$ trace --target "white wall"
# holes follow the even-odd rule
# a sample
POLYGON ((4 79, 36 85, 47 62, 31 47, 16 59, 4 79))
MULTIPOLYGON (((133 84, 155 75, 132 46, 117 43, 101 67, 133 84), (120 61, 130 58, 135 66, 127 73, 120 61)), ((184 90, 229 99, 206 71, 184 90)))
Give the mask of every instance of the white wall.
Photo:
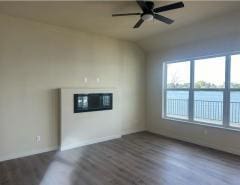
POLYGON ((225 130, 222 129, 184 123, 173 121, 168 121, 161 118, 162 112, 162 90, 161 86, 162 78, 162 63, 165 61, 178 60, 201 56, 205 56, 229 52, 236 51, 240 51, 240 25, 238 24, 240 17, 240 13, 232 13, 234 14, 225 15, 208 20, 203 22, 190 25, 180 29, 153 37, 141 42, 141 45, 145 47, 149 51, 147 71, 147 100, 148 104, 147 119, 147 126, 149 131, 176 138, 222 150, 238 154, 240 154, 240 132, 225 130), (203 134, 206 129, 208 131, 207 135, 203 134))
POLYGON ((123 108, 122 117, 122 133, 134 132, 145 129, 145 57, 143 52, 136 44, 109 38, 92 34, 84 33, 63 28, 17 18, 1 15, 0 18, 0 84, 1 89, 0 94, 0 160, 36 153, 53 149, 59 146, 59 99, 58 88, 65 87, 114 87, 120 92, 120 100, 123 108), (36 143, 36 136, 41 136, 41 142, 36 143), (88 83, 84 84, 84 77, 88 77, 88 83), (100 84, 95 80, 100 77, 100 84))

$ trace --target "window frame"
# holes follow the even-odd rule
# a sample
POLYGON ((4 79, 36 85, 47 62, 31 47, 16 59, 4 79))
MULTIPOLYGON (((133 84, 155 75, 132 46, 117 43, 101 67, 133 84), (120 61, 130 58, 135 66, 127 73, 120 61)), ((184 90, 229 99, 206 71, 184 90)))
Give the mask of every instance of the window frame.
POLYGON ((183 122, 191 123, 201 125, 206 125, 208 126, 221 128, 240 131, 240 127, 231 126, 230 117, 230 96, 231 92, 240 92, 240 88, 231 88, 231 56, 234 55, 240 55, 240 54, 239 50, 238 52, 233 52, 221 54, 211 55, 200 57, 194 57, 190 59, 184 59, 172 61, 163 62, 162 69, 163 73, 162 80, 162 94, 163 92, 162 101, 162 118, 165 119, 183 122), (198 121, 194 120, 194 92, 196 91, 206 91, 204 92, 218 91, 223 92, 223 117, 222 124, 214 124, 214 123, 198 121), (225 87, 223 88, 194 88, 195 84, 194 82, 195 72, 195 60, 200 60, 212 58, 216 58, 218 57, 225 57, 225 87), (183 119, 172 117, 167 116, 166 111, 167 106, 166 101, 166 95, 168 90, 176 91, 180 91, 180 90, 189 92, 188 107, 188 117, 187 119, 183 119), (188 88, 167 88, 167 65, 173 63, 183 62, 187 62, 188 60, 190 63, 190 87, 188 88))

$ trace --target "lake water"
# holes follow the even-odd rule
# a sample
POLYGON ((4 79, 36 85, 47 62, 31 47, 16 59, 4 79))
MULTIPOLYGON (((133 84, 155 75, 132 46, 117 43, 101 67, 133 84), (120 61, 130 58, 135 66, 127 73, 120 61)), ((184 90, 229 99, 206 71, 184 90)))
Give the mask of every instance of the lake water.
MULTIPOLYGON (((194 95, 194 99, 196 100, 213 101, 223 101, 223 92, 215 91, 208 92, 204 91, 196 91, 194 95)), ((189 95, 188 91, 168 91, 167 94, 167 99, 188 99, 189 95)), ((231 92, 231 102, 240 102, 240 92, 231 92)))
MULTIPOLYGON (((200 120, 208 120, 208 122, 220 123, 221 125, 223 118, 223 92, 215 91, 210 91, 212 92, 206 91, 198 91, 194 92, 194 118, 200 120)), ((189 95, 188 91, 168 91, 167 94, 167 114, 170 115, 174 116, 188 117, 188 101, 189 95)), ((230 97, 230 122, 235 123, 240 123, 240 92, 231 92, 230 97)))

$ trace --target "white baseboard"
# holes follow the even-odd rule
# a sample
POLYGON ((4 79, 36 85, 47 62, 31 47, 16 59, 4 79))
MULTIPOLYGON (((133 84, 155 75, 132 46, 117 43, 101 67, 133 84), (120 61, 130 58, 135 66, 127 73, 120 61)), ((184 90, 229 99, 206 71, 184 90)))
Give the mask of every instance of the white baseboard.
POLYGON ((61 146, 60 149, 62 151, 71 149, 76 148, 83 146, 84 146, 97 143, 106 141, 120 138, 123 136, 121 135, 112 135, 114 136, 109 136, 100 138, 87 140, 76 143, 69 145, 61 146))
MULTIPOLYGON (((24 152, 18 153, 13 153, 8 155, 0 156, 0 162, 9 160, 14 159, 25 157, 29 156, 46 152, 57 150, 59 149, 59 146, 52 146, 54 147, 49 147, 41 149, 39 149, 31 151, 24 152)), ((115 136, 110 136, 96 139, 90 140, 85 141, 77 143, 62 147, 60 147, 61 152, 62 151, 79 147, 92 144, 97 143, 114 139, 121 138, 122 135, 113 135, 115 136)))
POLYGON ((3 161, 5 161, 13 159, 20 158, 28 156, 42 153, 52 151, 57 150, 60 148, 57 146, 52 146, 54 147, 50 147, 34 150, 25 152, 17 153, 13 153, 8 155, 2 156, 0 156, 0 162, 3 161))
POLYGON ((139 132, 148 131, 144 128, 139 128, 141 129, 135 129, 127 130, 122 132, 122 135, 126 135, 135 133, 139 132))
POLYGON ((148 132, 152 133, 166 137, 179 140, 190 143, 205 147, 221 151, 229 153, 236 155, 240 155, 240 150, 236 148, 228 148, 220 146, 215 145, 215 144, 203 142, 195 140, 193 140, 190 138, 184 137, 177 135, 171 136, 173 135, 169 135, 162 133, 160 133, 155 131, 151 131, 149 130, 148 132))
MULTIPOLYGON (((22 152, 18 153, 14 153, 7 155, 0 156, 0 162, 9 160, 19 158, 25 157, 29 156, 46 152, 57 150, 59 149, 59 146, 52 146, 54 147, 49 147, 41 149, 39 149, 31 151, 22 152)), ((66 146, 61 146, 60 149, 62 151, 71 149, 87 145, 93 144, 110 140, 117 139, 122 137, 122 135, 115 135, 111 136, 95 139, 88 140, 73 144, 66 146)), ((146 131, 145 129, 132 129, 134 130, 129 130, 121 134, 125 135, 139 132, 146 131)))

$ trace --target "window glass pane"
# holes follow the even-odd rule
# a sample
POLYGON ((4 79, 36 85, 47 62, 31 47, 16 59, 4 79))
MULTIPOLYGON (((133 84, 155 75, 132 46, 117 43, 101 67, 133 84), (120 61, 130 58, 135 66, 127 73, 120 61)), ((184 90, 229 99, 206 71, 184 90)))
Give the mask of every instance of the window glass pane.
POLYGON ((194 87, 197 88, 224 88, 225 86, 225 57, 218 57, 214 58, 203 59, 199 60, 195 60, 195 78, 194 76, 195 82, 194 87))
POLYGON ((188 61, 184 62, 173 63, 167 64, 167 88, 189 88, 190 86, 190 62, 188 61))
POLYGON ((240 68, 240 55, 232 55, 231 58, 231 88, 240 88, 240 72, 239 74, 240 68))
POLYGON ((230 126, 239 127, 240 127, 240 91, 236 92, 231 92, 230 95, 230 126))
POLYGON ((167 91, 166 98, 166 116, 169 117, 184 119, 188 119, 188 107, 189 91, 167 91))
POLYGON ((222 124, 223 116, 223 92, 215 91, 195 91, 194 94, 194 120, 204 122, 216 124, 222 124))

